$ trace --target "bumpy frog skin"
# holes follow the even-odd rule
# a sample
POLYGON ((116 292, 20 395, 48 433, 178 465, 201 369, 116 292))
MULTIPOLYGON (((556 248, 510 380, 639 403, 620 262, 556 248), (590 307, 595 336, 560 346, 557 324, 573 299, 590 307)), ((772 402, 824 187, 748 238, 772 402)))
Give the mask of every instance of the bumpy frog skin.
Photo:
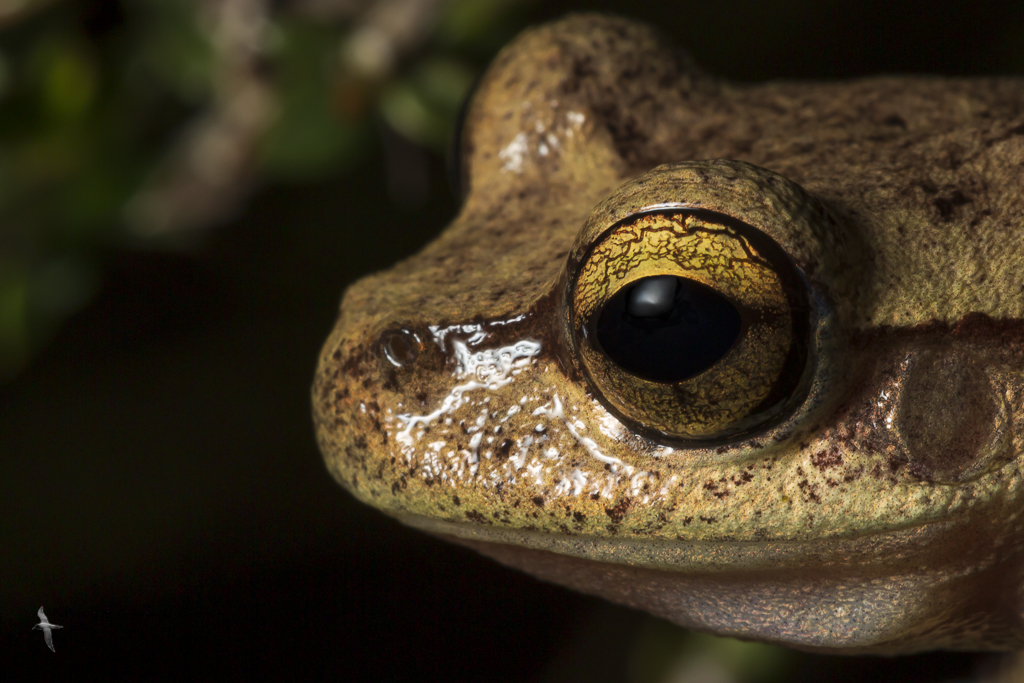
MULTIPOLYGON (((1016 650, 1024 641, 1024 80, 884 77, 836 83, 729 84, 705 75, 644 25, 586 14, 527 31, 501 53, 478 86, 462 132, 466 201, 449 228, 419 254, 349 287, 320 359, 312 394, 318 440, 332 475, 357 498, 412 526, 465 545, 536 576, 651 612, 687 627, 836 653, 902 653, 934 648, 1016 650), (669 216, 680 235, 694 216, 727 217, 767 236, 788 256, 805 303, 805 357, 770 416, 710 439, 664 422, 646 424, 644 393, 609 389, 576 315, 605 281, 579 275, 610 228, 641 216, 669 216)), ((736 372, 724 390, 761 381, 736 372)), ((649 257, 638 242, 630 255, 649 257)))

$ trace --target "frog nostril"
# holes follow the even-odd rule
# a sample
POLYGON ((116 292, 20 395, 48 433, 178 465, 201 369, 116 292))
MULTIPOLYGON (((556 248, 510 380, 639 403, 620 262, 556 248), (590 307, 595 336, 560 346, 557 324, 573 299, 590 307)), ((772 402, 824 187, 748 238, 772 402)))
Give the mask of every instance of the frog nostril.
POLYGON ((418 336, 412 331, 405 329, 385 331, 380 338, 380 347, 386 359, 396 367, 402 367, 415 360, 419 353, 421 342, 418 336))

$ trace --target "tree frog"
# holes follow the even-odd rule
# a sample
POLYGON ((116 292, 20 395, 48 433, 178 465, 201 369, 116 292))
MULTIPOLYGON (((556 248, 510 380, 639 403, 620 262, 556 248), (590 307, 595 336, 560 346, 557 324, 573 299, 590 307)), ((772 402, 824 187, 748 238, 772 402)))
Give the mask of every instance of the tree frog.
POLYGON ((413 527, 467 546, 535 576, 643 610, 690 628, 821 652, 895 654, 938 648, 1008 650, 1024 644, 1024 79, 879 77, 843 82, 732 84, 707 75, 645 25, 600 15, 576 15, 526 32, 500 53, 477 87, 460 138, 465 203, 451 225, 418 255, 349 286, 321 356, 312 391, 317 439, 332 476, 358 499, 413 527))

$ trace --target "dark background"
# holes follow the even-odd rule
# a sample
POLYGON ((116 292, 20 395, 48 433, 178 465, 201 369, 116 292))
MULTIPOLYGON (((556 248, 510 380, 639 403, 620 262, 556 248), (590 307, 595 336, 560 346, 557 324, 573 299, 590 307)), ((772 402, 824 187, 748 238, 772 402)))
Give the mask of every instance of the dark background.
MULTIPOLYGON (((185 250, 112 248, 104 260, 102 285, 88 306, 68 319, 25 369, 0 387, 0 674, 8 680, 104 679, 180 680, 213 678, 492 681, 623 681, 642 635, 663 628, 641 615, 539 582, 401 526, 350 498, 327 474, 313 441, 308 394, 318 349, 331 327, 344 285, 415 251, 437 234, 457 210, 439 156, 427 156, 430 191, 413 203, 389 190, 385 131, 368 139, 370 150, 353 168, 327 172, 305 183, 264 183, 234 218, 185 250), (63 630, 55 632, 56 655, 31 627, 39 604, 63 630)), ((1024 65, 1024 5, 975 2, 943 7, 931 2, 547 2, 527 6, 516 21, 536 23, 578 8, 605 10, 653 22, 688 49, 705 69, 734 79, 843 78, 874 73, 1020 74, 1024 65)), ((966 675, 984 663, 975 655, 939 653, 899 659, 788 656, 785 681, 848 680, 932 681, 966 675)))

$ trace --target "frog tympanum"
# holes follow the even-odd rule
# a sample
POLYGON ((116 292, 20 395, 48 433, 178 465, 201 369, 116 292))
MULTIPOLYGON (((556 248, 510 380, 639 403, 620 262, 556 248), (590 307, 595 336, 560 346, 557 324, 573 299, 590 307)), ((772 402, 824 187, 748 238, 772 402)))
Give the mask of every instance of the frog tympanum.
POLYGON ((465 203, 449 227, 419 254, 350 286, 321 356, 312 393, 317 437, 331 474, 354 496, 407 524, 469 547, 539 577, 645 610, 687 627, 826 652, 891 654, 931 649, 1017 649, 1024 642, 1024 79, 881 77, 845 82, 730 84, 704 74, 648 27, 607 16, 579 15, 525 32, 496 57, 470 101, 460 139, 465 203))

